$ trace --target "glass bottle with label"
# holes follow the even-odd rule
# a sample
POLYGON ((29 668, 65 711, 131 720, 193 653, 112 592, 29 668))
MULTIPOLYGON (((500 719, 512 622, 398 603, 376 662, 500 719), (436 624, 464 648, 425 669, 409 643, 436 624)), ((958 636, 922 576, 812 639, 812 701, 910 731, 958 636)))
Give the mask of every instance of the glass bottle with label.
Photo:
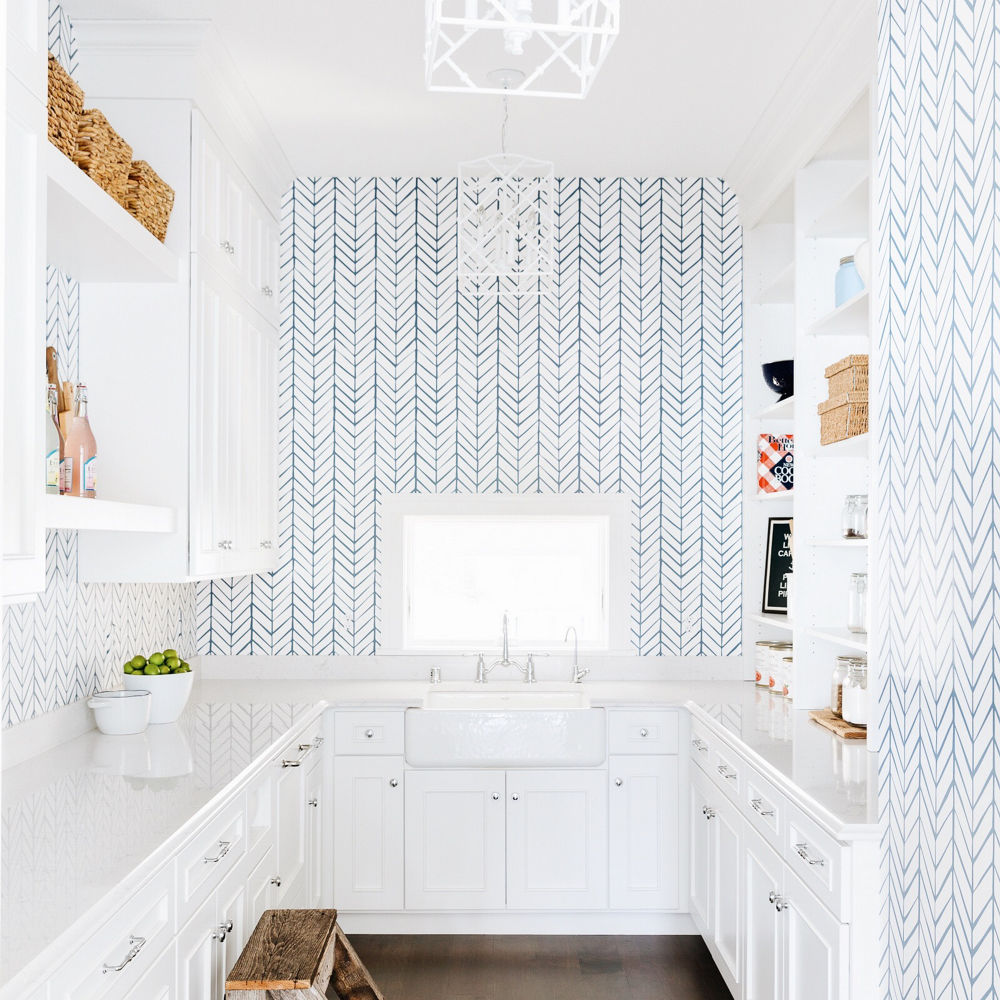
POLYGON ((87 386, 81 383, 76 386, 75 407, 76 412, 66 439, 65 448, 68 491, 69 495, 91 498, 96 497, 97 447, 95 438, 89 423, 88 410, 87 386))
POLYGON ((63 457, 64 444, 58 421, 58 391, 56 385, 49 383, 47 389, 47 414, 45 423, 46 483, 46 493, 58 495, 61 491, 61 464, 63 457))

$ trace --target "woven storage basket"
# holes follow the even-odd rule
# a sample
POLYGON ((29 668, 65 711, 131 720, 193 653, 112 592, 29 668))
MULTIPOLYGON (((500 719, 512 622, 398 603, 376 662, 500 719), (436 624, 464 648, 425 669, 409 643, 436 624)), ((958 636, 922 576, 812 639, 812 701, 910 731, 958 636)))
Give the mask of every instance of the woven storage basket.
POLYGON ((832 399, 849 392, 867 391, 869 384, 868 367, 869 359, 868 355, 850 355, 827 367, 824 374, 828 381, 828 398, 832 399))
POLYGON ((84 92, 50 52, 48 56, 48 135, 49 141, 68 157, 72 158, 75 149, 78 120, 83 110, 84 92))
POLYGON ((101 187, 118 202, 124 206, 127 193, 129 176, 132 159, 132 150, 129 144, 116 133, 100 110, 86 109, 80 115, 73 158, 74 162, 82 169, 101 187))
POLYGON ((174 190, 163 181, 145 160, 132 161, 129 172, 125 208, 148 230, 163 243, 165 239, 174 200, 174 190))
POLYGON ((852 437, 867 433, 869 429, 868 391, 844 393, 819 404, 817 408, 821 424, 820 445, 828 445, 852 437))

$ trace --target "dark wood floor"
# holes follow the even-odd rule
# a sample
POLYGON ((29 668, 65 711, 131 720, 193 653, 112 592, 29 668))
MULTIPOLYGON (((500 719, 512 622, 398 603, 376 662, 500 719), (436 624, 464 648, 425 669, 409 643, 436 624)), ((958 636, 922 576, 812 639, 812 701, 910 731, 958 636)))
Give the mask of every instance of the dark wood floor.
POLYGON ((536 936, 350 935, 351 941, 387 1000, 612 1000, 732 1000, 700 936, 536 936))

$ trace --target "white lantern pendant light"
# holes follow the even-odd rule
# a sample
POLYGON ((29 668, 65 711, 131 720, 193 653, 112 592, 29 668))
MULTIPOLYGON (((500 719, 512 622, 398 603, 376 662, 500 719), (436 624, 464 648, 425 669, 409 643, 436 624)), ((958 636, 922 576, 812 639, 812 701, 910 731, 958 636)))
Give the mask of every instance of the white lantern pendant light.
POLYGON ((430 91, 457 91, 501 94, 502 90, 491 81, 484 67, 495 66, 501 58, 524 75, 510 93, 529 96, 584 98, 619 32, 620 0, 426 0, 425 79, 430 91))
POLYGON ((499 296, 542 295, 550 290, 554 273, 554 165, 550 162, 507 153, 507 130, 509 119, 508 88, 521 78, 514 70, 496 70, 491 75, 500 85, 504 106, 499 155, 459 163, 459 196, 458 271, 461 290, 469 294, 499 296))

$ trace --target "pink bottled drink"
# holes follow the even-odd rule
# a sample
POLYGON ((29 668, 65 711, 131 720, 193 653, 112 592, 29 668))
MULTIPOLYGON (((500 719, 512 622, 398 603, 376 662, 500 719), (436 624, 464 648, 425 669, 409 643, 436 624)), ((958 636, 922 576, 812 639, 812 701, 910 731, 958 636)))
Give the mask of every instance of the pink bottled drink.
POLYGON ((66 475, 69 495, 91 498, 96 497, 96 460, 97 450, 96 441, 89 422, 87 400, 87 386, 81 383, 76 386, 75 403, 76 414, 71 424, 65 441, 66 475))

